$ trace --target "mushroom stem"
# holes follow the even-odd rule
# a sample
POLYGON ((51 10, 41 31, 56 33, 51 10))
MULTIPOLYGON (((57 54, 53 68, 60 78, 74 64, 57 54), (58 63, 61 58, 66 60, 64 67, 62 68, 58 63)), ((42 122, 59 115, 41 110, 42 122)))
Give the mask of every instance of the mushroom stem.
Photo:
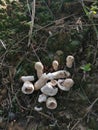
POLYGON ((49 80, 45 72, 44 74, 41 74, 43 75, 39 78, 40 79, 36 81, 34 85, 35 90, 38 90, 44 86, 47 82, 49 80))
POLYGON ((57 106, 57 102, 55 98, 53 97, 49 97, 46 101, 46 107, 49 109, 55 109, 57 106))
POLYGON ((43 73, 43 70, 38 70, 37 73, 38 80, 42 75, 43 73))

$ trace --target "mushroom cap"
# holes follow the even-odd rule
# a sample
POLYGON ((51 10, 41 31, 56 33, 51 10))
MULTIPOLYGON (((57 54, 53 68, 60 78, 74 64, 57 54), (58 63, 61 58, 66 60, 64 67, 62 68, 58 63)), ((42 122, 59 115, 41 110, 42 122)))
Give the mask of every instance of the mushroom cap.
POLYGON ((49 79, 47 75, 46 74, 45 72, 43 75, 42 73, 42 76, 35 82, 34 86, 35 90, 39 90, 41 88, 46 84, 49 79))
POLYGON ((61 90, 65 91, 69 91, 72 86, 74 85, 74 81, 70 78, 66 79, 65 80, 63 79, 58 80, 58 86, 61 90))
POLYGON ((34 89, 34 88, 33 84, 29 81, 25 81, 22 87, 22 89, 21 89, 24 94, 29 94, 33 93, 34 89))
POLYGON ((43 70, 44 67, 42 63, 40 62, 36 62, 35 64, 35 68, 38 72, 38 70, 43 70))
POLYGON ((56 55, 60 56, 64 54, 62 50, 57 50, 56 53, 56 55))
POLYGON ((46 95, 51 96, 55 96, 57 94, 58 90, 58 88, 54 87, 49 83, 48 83, 41 88, 41 92, 45 94, 46 95))
POLYGON ((23 82, 28 81, 34 81, 34 76, 21 76, 21 78, 20 78, 23 82))
POLYGON ((48 73, 47 75, 48 79, 52 80, 53 79, 60 79, 65 78, 70 76, 70 73, 68 71, 64 70, 60 70, 52 73, 48 73))
POLYGON ((66 62, 73 62, 74 61, 74 57, 72 55, 68 55, 66 58, 66 62))
POLYGON ((46 101, 46 107, 49 109, 53 109, 57 108, 57 102, 55 98, 53 97, 49 97, 46 101))
POLYGON ((66 61, 66 66, 69 68, 71 68, 73 64, 74 60, 74 57, 72 55, 68 55, 70 56, 67 56, 66 61))
POLYGON ((56 60, 55 59, 52 63, 52 66, 54 70, 57 70, 59 65, 58 61, 56 60))
POLYGON ((69 78, 68 78, 64 80, 63 85, 67 88, 71 88, 74 84, 74 83, 73 79, 69 78))
POLYGON ((46 102, 47 98, 48 97, 44 94, 40 94, 38 98, 38 101, 39 103, 46 102))
POLYGON ((67 91, 65 87, 65 86, 62 85, 62 84, 64 81, 64 79, 59 79, 58 82, 58 86, 61 90, 66 91, 67 91))

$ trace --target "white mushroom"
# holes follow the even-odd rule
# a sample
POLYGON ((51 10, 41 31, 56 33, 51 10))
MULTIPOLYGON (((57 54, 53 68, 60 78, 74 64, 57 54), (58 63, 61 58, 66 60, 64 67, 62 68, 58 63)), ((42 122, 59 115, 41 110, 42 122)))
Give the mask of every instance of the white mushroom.
POLYGON ((39 111, 38 112, 43 110, 43 108, 41 107, 35 106, 34 109, 35 111, 39 111))
POLYGON ((50 83, 48 83, 41 88, 41 92, 45 94, 46 95, 51 96, 55 96, 57 94, 58 90, 58 88, 52 86, 52 83, 48 82, 50 83))
POLYGON ((29 94, 33 93, 34 89, 34 88, 33 84, 29 81, 25 81, 22 87, 22 89, 21 89, 24 94, 29 94))
POLYGON ((55 60, 52 62, 52 66, 55 71, 59 69, 58 68, 59 64, 57 60, 55 60))
POLYGON ((49 82, 47 83, 54 87, 55 86, 57 85, 57 81, 56 80, 52 80, 49 82))
POLYGON ((71 68, 73 64, 74 60, 74 57, 72 55, 68 55, 70 56, 67 56, 66 61, 66 66, 69 68, 71 68))
POLYGON ((45 72, 44 74, 41 74, 43 75, 39 78, 40 79, 36 81, 34 85, 35 90, 38 90, 46 84, 49 79, 48 78, 45 72))
POLYGON ((57 102, 55 98, 53 97, 49 97, 46 101, 46 107, 49 109, 56 109, 57 107, 57 102))
POLYGON ((61 90, 65 91, 69 91, 72 86, 74 85, 74 81, 70 78, 66 79, 65 80, 63 79, 59 79, 58 82, 58 86, 61 90))
POLYGON ((66 78, 70 76, 70 73, 68 71, 64 70, 60 70, 52 73, 48 73, 47 75, 50 80, 55 79, 59 79, 66 78))
POLYGON ((34 76, 21 76, 21 78, 20 78, 23 82, 28 81, 34 81, 34 76))
POLYGON ((38 101, 39 103, 46 102, 47 98, 48 97, 44 94, 40 94, 38 98, 38 101))
POLYGON ((36 62, 35 65, 35 70, 36 68, 38 78, 40 78, 42 76, 44 67, 42 63, 40 62, 36 62))

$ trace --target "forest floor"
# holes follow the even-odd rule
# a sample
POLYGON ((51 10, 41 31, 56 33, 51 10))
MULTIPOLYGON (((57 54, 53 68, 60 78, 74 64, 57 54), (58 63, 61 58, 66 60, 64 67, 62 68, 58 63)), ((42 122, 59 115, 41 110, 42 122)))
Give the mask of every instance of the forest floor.
POLYGON ((22 1, 24 0, 1 0, 0 5, 0 130, 98 130, 98 1, 88 0, 81 1, 77 0, 73 1, 67 0, 46 0, 39 0, 32 3, 32 0, 22 1), (41 93, 40 91, 36 91, 29 95, 23 94, 21 90, 23 84, 24 83, 20 80, 21 76, 26 76, 33 75, 35 79, 34 83, 37 79, 36 74, 36 70, 34 69, 34 65, 37 61, 41 61, 44 66, 44 72, 46 73, 53 72, 52 63, 53 60, 57 60, 59 63, 59 70, 63 69, 69 71, 74 82, 74 86, 70 90, 65 92, 60 90, 55 97, 57 101, 57 108, 53 110, 47 109, 45 103, 38 103, 38 97, 41 93), (71 69, 66 67, 66 57, 69 55, 73 55, 75 59, 74 64, 71 69), (35 111, 35 106, 44 108, 41 111, 35 111))

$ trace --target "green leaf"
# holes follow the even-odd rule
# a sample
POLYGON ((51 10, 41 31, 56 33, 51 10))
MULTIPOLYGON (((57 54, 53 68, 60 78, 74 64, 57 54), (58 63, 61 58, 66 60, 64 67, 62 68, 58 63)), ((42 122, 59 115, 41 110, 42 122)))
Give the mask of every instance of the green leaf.
POLYGON ((89 63, 85 65, 80 67, 80 69, 84 70, 83 71, 87 72, 91 71, 91 64, 89 63))

